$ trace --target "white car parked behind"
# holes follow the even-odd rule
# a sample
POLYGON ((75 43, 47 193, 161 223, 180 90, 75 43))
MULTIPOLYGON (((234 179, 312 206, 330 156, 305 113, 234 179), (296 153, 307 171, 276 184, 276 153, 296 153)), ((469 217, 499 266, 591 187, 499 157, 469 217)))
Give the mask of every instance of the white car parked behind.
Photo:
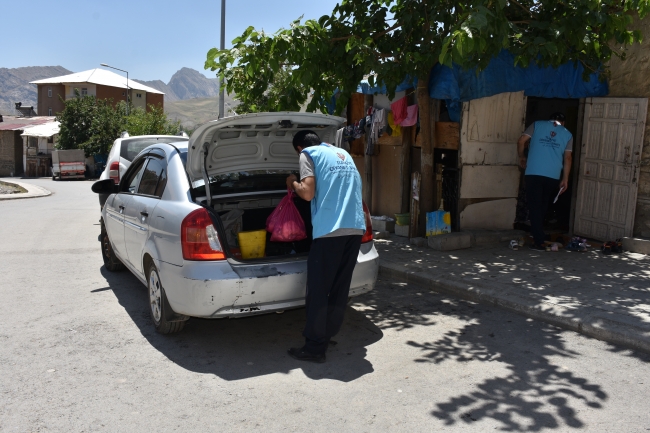
MULTIPOLYGON (((186 141, 190 138, 183 132, 176 136, 172 135, 152 135, 130 136, 125 131, 121 137, 115 140, 109 153, 105 169, 101 174, 99 180, 109 179, 113 179, 114 183, 118 184, 120 180, 130 165, 133 159, 145 148, 153 144, 186 141)), ((104 194, 99 194, 100 207, 103 207, 108 195, 104 194)))

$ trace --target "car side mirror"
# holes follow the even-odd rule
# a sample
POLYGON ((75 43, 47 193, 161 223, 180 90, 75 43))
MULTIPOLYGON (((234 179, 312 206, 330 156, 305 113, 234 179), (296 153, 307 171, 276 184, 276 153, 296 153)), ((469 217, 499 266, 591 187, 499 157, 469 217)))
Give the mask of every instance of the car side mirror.
POLYGON ((96 182, 92 185, 91 189, 94 193, 101 194, 110 194, 117 193, 119 189, 118 186, 114 183, 113 179, 105 179, 96 182))

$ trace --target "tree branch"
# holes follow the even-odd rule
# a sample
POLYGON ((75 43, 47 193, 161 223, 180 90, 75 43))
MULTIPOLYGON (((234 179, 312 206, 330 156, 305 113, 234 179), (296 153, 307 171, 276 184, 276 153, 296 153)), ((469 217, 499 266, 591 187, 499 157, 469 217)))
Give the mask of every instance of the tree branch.
POLYGON ((514 0, 509 0, 510 2, 515 4, 517 5, 527 12, 532 17, 534 16, 532 12, 527 8, 522 5, 516 1, 514 0))
MULTIPOLYGON (((402 26, 397 21, 396 23, 385 30, 374 34, 372 37, 375 40, 396 29, 402 26)), ((357 36, 352 34, 353 35, 349 35, 341 37, 332 38, 328 41, 333 42, 347 40, 357 36)))

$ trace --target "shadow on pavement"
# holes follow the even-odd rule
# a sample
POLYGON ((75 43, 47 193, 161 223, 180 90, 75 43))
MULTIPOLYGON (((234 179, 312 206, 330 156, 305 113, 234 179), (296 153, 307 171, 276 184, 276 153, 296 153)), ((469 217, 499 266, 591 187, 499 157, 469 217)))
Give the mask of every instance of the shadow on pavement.
MULTIPOLYGON (((512 252, 505 244, 494 247, 480 247, 441 253, 428 248, 418 248, 390 241, 383 241, 376 245, 382 259, 402 264, 409 270, 424 272, 438 280, 464 284, 468 287, 488 288, 495 291, 499 291, 507 297, 509 292, 527 298, 541 307, 552 305, 563 308, 555 313, 558 317, 577 320, 596 314, 599 319, 617 322, 622 317, 625 321, 625 326, 631 326, 638 332, 650 332, 650 257, 632 253, 604 255, 594 249, 588 252, 540 252, 527 249, 512 252)), ((611 344, 609 350, 613 352, 628 352, 627 348, 611 344)), ((628 356, 636 356, 642 352, 632 352, 628 356)))
POLYGON ((300 368, 310 379, 328 379, 350 382, 374 371, 371 363, 366 358, 366 347, 380 340, 384 334, 370 320, 352 308, 348 308, 342 330, 335 338, 338 344, 330 346, 327 355, 327 362, 323 364, 308 363, 295 360, 287 354, 288 347, 301 347, 304 341, 301 334, 305 320, 304 309, 293 310, 280 314, 269 314, 238 319, 190 319, 181 333, 166 336, 156 333, 150 318, 146 288, 128 271, 113 273, 102 267, 101 272, 117 299, 150 344, 173 362, 190 371, 207 374, 213 374, 225 380, 237 380, 277 373, 288 373, 292 370, 300 368))
MULTIPOLYGON (((469 375, 483 368, 506 370, 503 375, 472 383, 468 392, 461 392, 445 401, 436 401, 435 395, 431 397, 435 405, 431 415, 449 426, 469 424, 482 420, 491 419, 500 423, 502 431, 537 431, 547 428, 580 428, 585 426, 575 409, 583 405, 592 408, 602 408, 609 395, 600 386, 582 377, 577 372, 569 371, 551 362, 557 362, 557 357, 575 358, 582 355, 566 348, 559 328, 530 320, 515 314, 464 301, 445 298, 418 287, 401 283, 393 283, 379 288, 364 297, 364 313, 381 329, 394 329, 399 331, 416 326, 437 326, 439 322, 453 316, 466 324, 448 331, 431 341, 409 341, 405 343, 419 350, 421 355, 413 361, 422 364, 428 363, 438 365, 433 374, 446 374, 444 364, 461 363, 468 366, 463 371, 469 375)), ((458 383, 467 389, 466 378, 458 383)))

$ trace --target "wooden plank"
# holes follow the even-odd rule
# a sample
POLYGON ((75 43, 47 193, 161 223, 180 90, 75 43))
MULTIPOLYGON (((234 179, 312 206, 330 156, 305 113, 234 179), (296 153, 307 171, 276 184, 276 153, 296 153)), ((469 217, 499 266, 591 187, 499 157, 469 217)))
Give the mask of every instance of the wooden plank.
POLYGON ((435 148, 458 150, 460 143, 460 123, 456 122, 435 122, 435 148))
POLYGON ((421 179, 420 173, 416 172, 412 174, 411 183, 411 208, 410 217, 409 238, 418 236, 419 228, 420 201, 421 179))
POLYGON ((402 146, 402 136, 391 136, 385 133, 380 137, 379 138, 377 143, 380 145, 383 145, 402 146))
POLYGON ((520 177, 520 172, 518 166, 463 166, 461 182, 460 198, 502 198, 517 197, 520 177))
MULTIPOLYGON (((365 153, 365 143, 368 138, 365 134, 362 138, 364 143, 363 151, 364 157, 364 171, 363 194, 363 199, 371 213, 371 215, 374 211, 372 203, 372 180, 373 176, 372 169, 372 156, 365 153)), ((373 104, 373 95, 364 95, 364 115, 367 111, 373 104)))
POLYGON ((461 157, 463 164, 468 165, 517 165, 519 160, 518 157, 516 144, 512 143, 491 143, 469 142, 462 145, 461 157))
POLYGON ((468 229, 501 230, 509 230, 513 228, 516 212, 517 199, 515 198, 500 200, 493 200, 469 205, 461 212, 460 219, 461 230, 468 229))

